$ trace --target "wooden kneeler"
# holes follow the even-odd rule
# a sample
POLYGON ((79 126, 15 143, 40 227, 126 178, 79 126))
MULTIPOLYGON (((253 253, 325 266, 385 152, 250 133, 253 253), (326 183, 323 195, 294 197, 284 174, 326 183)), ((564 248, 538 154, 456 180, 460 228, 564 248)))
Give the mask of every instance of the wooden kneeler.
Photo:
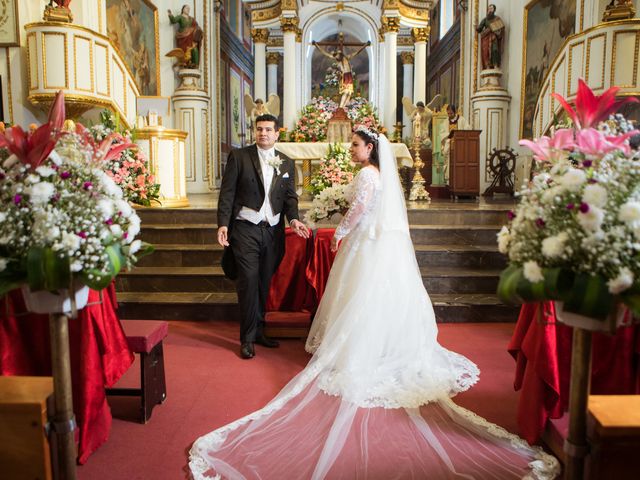
POLYGON ((163 402, 166 398, 166 385, 164 368, 163 341, 168 332, 168 323, 164 321, 134 320, 122 320, 121 322, 131 351, 140 355, 140 388, 112 388, 106 389, 107 395, 118 396, 141 396, 141 423, 145 423, 149 420, 154 406, 163 402))

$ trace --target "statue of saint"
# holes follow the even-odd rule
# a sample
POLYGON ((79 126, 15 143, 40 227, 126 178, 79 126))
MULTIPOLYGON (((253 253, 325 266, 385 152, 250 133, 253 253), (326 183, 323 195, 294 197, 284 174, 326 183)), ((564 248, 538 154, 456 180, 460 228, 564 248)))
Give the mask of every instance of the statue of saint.
POLYGON ((489 69, 500 68, 502 56, 505 26, 501 18, 495 14, 497 7, 493 4, 488 4, 486 17, 477 25, 476 31, 480 33, 481 47, 481 53, 482 69, 489 69))
POLYGON ((185 68, 198 68, 200 57, 200 47, 203 36, 203 32, 196 21, 194 17, 190 16, 190 5, 183 5, 180 15, 174 16, 170 10, 168 10, 169 19, 171 24, 178 24, 178 30, 176 33, 176 40, 178 47, 165 55, 169 57, 176 57, 178 60, 178 66, 185 68))
POLYGON ((344 45, 342 32, 340 34, 340 40, 333 52, 330 52, 323 48, 318 42, 314 41, 312 43, 323 55, 334 60, 337 65, 340 72, 339 92, 341 96, 339 107, 344 108, 349 102, 354 92, 354 79, 350 60, 372 43, 369 41, 364 44, 357 50, 353 53, 348 55, 344 54, 344 45))

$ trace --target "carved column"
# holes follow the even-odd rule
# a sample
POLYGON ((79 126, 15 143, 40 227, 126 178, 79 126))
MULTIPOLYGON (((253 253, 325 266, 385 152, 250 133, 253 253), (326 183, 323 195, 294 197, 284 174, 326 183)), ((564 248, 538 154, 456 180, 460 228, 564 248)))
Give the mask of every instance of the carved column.
POLYGON ((297 83, 296 76, 296 35, 298 31, 299 18, 295 17, 281 17, 281 26, 284 36, 284 69, 283 114, 283 126, 290 131, 293 129, 296 117, 296 104, 298 96, 296 90, 297 83))
POLYGON ((252 29, 251 33, 254 44, 255 67, 254 84, 254 100, 258 98, 266 102, 266 45, 269 34, 269 29, 252 29))
MULTIPOLYGON (((411 52, 401 52, 401 58, 403 66, 403 96, 412 99, 413 95, 414 80, 413 76, 414 60, 414 54, 411 52)), ((403 138, 410 134, 406 132, 411 132, 412 126, 411 119, 403 108, 403 118, 402 122, 404 126, 403 131, 403 138)))
POLYGON ((427 66, 427 39, 430 31, 428 27, 423 28, 412 28, 412 35, 414 42, 414 54, 415 58, 414 69, 414 75, 413 98, 414 104, 422 100, 426 105, 427 66))
POLYGON ((267 84, 267 97, 273 94, 277 94, 278 62, 279 64, 280 54, 277 52, 269 52, 266 57, 267 69, 267 75, 268 79, 267 84))
POLYGON ((399 29, 399 23, 400 19, 397 17, 388 17, 384 16, 382 19, 381 33, 384 35, 385 43, 385 95, 384 100, 385 108, 383 124, 391 134, 393 130, 393 126, 396 122, 397 102, 397 66, 396 62, 397 54, 397 36, 399 29))

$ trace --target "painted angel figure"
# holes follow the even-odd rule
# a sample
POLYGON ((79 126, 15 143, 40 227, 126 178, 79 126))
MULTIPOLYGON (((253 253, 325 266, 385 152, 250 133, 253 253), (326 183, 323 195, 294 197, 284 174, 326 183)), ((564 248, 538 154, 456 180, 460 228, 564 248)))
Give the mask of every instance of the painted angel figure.
POLYGON ((428 138, 428 135, 430 123, 435 110, 437 110, 442 100, 442 95, 436 94, 429 104, 425 106, 424 102, 420 101, 413 105, 412 101, 407 97, 402 97, 402 103, 407 114, 412 122, 412 138, 419 138, 422 140, 428 138))

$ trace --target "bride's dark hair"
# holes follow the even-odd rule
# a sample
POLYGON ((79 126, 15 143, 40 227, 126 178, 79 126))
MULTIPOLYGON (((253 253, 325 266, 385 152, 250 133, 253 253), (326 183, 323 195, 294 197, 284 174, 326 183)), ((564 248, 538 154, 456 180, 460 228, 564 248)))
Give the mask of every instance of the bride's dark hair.
POLYGON ((353 132, 357 135, 365 142, 365 145, 370 144, 373 146, 369 158, 369 162, 377 168, 379 169, 380 165, 378 150, 378 139, 371 134, 363 130, 358 129, 353 132))

